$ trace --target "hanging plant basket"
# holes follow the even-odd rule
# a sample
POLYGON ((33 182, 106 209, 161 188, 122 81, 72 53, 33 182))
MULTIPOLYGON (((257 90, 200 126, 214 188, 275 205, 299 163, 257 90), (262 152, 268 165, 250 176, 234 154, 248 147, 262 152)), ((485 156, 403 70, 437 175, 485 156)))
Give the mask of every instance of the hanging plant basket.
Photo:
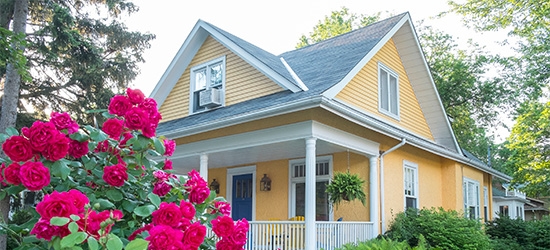
POLYGON ((331 182, 327 186, 326 191, 329 195, 329 200, 332 205, 338 206, 342 201, 346 201, 350 202, 356 199, 360 201, 365 207, 366 203, 366 196, 363 188, 364 180, 360 178, 358 174, 352 174, 348 172, 337 172, 334 176, 331 182))

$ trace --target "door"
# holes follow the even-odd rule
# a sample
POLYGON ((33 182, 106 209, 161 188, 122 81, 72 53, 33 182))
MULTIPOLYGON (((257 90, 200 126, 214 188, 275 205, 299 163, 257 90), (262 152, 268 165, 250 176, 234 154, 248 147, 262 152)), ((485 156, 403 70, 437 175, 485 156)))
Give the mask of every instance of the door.
POLYGON ((238 220, 244 218, 248 220, 252 220, 252 208, 253 186, 253 174, 245 174, 241 175, 233 175, 232 198, 232 216, 233 220, 238 220))

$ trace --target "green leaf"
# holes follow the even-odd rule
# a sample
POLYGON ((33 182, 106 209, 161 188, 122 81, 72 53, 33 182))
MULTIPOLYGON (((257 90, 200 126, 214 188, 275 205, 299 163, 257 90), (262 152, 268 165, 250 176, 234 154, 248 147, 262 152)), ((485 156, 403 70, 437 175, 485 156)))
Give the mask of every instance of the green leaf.
POLYGON ((159 196, 153 193, 149 193, 148 196, 149 200, 158 208, 160 206, 161 200, 159 196))
POLYGON ((51 167, 52 173, 52 175, 59 177, 61 177, 62 180, 66 180, 69 175, 71 171, 71 168, 68 166, 66 161, 62 159, 54 162, 51 167))
POLYGON ((137 204, 134 203, 127 200, 124 200, 122 203, 122 207, 125 211, 132 212, 133 212, 137 205, 137 204))
POLYGON ((52 217, 50 220, 50 224, 56 226, 63 226, 69 223, 70 219, 65 217, 52 217))
POLYGON ((145 217, 150 216, 156 208, 152 205, 143 205, 145 206, 140 206, 134 209, 134 214, 138 215, 136 216, 145 217))
POLYGON ((72 233, 73 233, 77 232, 79 228, 76 222, 72 221, 74 222, 70 222, 68 226, 69 231, 72 233))
POLYGON ((87 241, 89 249, 92 250, 97 250, 99 249, 99 245, 96 239, 92 237, 89 237, 87 241))
POLYGON ((82 243, 87 238, 87 234, 84 232, 76 232, 68 235, 61 239, 61 248, 72 247, 75 245, 82 243))
POLYGON ((113 234, 109 234, 109 238, 106 245, 108 250, 120 250, 123 248, 123 244, 120 238, 117 236, 113 234))
POLYGON ((19 134, 18 130, 13 127, 8 127, 5 132, 6 132, 6 134, 10 136, 14 136, 19 135, 19 134))
POLYGON ((25 186, 24 188, 22 185, 19 185, 15 186, 11 186, 5 189, 8 193, 9 194, 11 195, 18 194, 24 190, 25 190, 25 186))
POLYGON ((7 193, 6 191, 2 189, 1 191, 0 189, 0 200, 2 200, 6 197, 7 193))
POLYGON ((34 235, 31 235, 23 237, 23 243, 31 243, 40 242, 41 240, 36 238, 36 236, 34 235))
POLYGON ((2 143, 6 141, 10 136, 6 134, 2 133, 0 133, 0 142, 2 143))
POLYGON ((163 142, 158 139, 157 137, 153 137, 152 139, 154 144, 155 150, 157 152, 161 155, 164 155, 165 151, 165 147, 163 142))
POLYGON ((114 204, 108 200, 102 199, 97 199, 96 202, 98 202, 100 205, 100 209, 103 210, 105 209, 114 207, 114 204))
POLYGON ((128 243, 128 244, 125 249, 126 250, 146 250, 149 242, 143 239, 139 239, 139 238, 128 243))
POLYGON ((80 216, 76 215, 72 214, 74 215, 70 215, 70 219, 74 221, 76 221, 80 220, 80 216))
POLYGON ((108 198, 114 201, 120 201, 124 198, 122 192, 116 189, 111 189, 106 192, 107 199, 108 198))

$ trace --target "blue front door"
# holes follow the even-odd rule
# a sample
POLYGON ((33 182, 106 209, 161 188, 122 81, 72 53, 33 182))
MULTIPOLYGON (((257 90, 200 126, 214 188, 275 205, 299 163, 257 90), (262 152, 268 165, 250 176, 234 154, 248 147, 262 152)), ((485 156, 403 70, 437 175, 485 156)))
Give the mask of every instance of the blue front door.
POLYGON ((244 218, 248 220, 252 220, 252 210, 253 184, 252 180, 253 176, 252 174, 244 174, 242 175, 237 175, 233 176, 232 197, 232 216, 233 220, 238 220, 244 218))

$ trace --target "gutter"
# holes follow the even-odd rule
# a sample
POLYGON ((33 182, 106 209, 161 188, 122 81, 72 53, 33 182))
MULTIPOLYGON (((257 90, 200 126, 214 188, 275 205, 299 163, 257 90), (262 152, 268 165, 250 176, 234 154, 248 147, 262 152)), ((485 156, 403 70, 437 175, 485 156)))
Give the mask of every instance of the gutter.
POLYGON ((400 143, 385 151, 380 151, 380 157, 379 155, 380 161, 380 202, 381 228, 381 232, 382 234, 386 232, 385 211, 384 213, 385 205, 385 200, 384 196, 385 192, 384 187, 384 156, 401 147, 406 144, 407 141, 404 137, 400 143))

